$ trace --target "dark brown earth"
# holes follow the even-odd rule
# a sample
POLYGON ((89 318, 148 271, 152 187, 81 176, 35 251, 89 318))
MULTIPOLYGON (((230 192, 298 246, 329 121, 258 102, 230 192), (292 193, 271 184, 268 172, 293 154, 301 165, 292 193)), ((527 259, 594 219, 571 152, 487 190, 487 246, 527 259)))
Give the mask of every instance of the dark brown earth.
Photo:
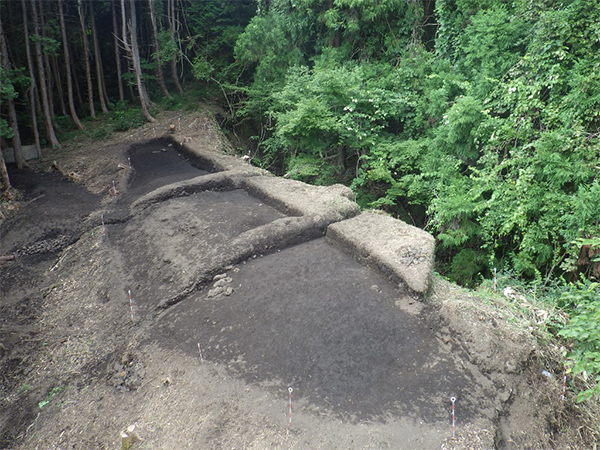
MULTIPOLYGON (((232 155, 208 116, 184 116, 177 134, 147 141, 163 132, 149 126, 140 134, 121 136, 122 142, 74 149, 56 159, 60 171, 11 172, 12 181, 23 194, 19 208, 0 225, 0 255, 16 255, 15 261, 0 262, 0 449, 121 449, 121 432, 131 425, 143 440, 132 445, 140 449, 220 448, 375 449, 594 448, 584 417, 571 398, 560 402, 560 367, 554 363, 557 349, 542 347, 532 336, 536 315, 498 307, 499 298, 482 300, 434 277, 426 296, 414 291, 412 281, 400 282, 379 264, 366 265, 373 255, 352 253, 327 226, 359 214, 342 188, 317 192, 325 207, 310 199, 314 188, 270 178, 232 155), (456 437, 452 437, 450 397, 456 397, 456 437), (292 388, 293 410, 290 423, 288 389, 292 388), (287 198, 305 198, 305 203, 285 203, 287 198), (555 377, 541 376, 542 369, 555 377)), ((157 126, 167 131, 170 117, 157 126)), ((377 233, 367 230, 376 245, 377 233)))

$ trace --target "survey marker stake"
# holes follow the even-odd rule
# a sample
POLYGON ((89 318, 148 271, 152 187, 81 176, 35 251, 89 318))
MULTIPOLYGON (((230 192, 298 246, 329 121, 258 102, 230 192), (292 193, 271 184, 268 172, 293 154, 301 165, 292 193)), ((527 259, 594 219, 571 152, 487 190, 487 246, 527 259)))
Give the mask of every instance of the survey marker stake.
POLYGON ((200 362, 203 363, 204 359, 203 360, 203 355, 200 343, 198 341, 198 345, 197 343, 200 358, 200 362))
POLYGON ((130 290, 128 290, 128 297, 130 309, 131 321, 134 322, 134 304, 130 290))
POLYGON ((497 270, 495 266, 493 270, 494 275, 493 284, 493 290, 495 294, 497 291, 497 270))
POLYGON ((567 370, 565 369, 563 377, 563 384, 562 389, 561 400, 563 401, 565 400, 566 390, 567 372, 567 370))
POLYGON ((102 234, 104 235, 106 231, 105 230, 105 225, 104 218, 103 214, 101 214, 102 230, 102 234))
POLYGON ((288 388, 289 396, 289 415, 288 413, 289 418, 288 427, 291 427, 292 421, 292 396, 293 388, 291 387, 288 388))
POLYGON ((451 397, 450 399, 452 404, 452 438, 455 438, 455 403, 456 399, 455 397, 451 397))

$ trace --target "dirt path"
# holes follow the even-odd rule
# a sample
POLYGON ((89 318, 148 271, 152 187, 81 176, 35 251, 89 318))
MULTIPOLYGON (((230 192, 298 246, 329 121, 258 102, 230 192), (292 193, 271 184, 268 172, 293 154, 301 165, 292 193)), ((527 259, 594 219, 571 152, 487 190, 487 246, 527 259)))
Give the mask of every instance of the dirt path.
POLYGON ((11 174, 26 193, 23 208, 0 226, 0 254, 17 254, 17 261, 1 263, 0 369, 1 377, 0 447, 14 449, 121 448, 121 431, 132 425, 143 440, 132 447, 142 449, 300 448, 304 449, 579 448, 586 444, 571 433, 549 432, 552 417, 558 428, 566 407, 557 400, 558 381, 541 377, 534 339, 493 310, 443 282, 403 279, 427 268, 427 236, 373 215, 362 216, 343 187, 324 189, 270 177, 215 149, 210 120, 195 117, 182 125, 197 132, 142 144, 107 146, 103 157, 94 163, 82 156, 63 162, 65 169, 85 176, 92 194, 57 174, 11 174), (452 438, 450 397, 456 397, 457 435, 452 438), (390 249, 397 249, 398 270, 389 265, 390 249), (427 299, 418 290, 430 284, 427 299), (330 232, 330 223, 347 223, 330 232), (289 387, 293 389, 291 424, 289 387))

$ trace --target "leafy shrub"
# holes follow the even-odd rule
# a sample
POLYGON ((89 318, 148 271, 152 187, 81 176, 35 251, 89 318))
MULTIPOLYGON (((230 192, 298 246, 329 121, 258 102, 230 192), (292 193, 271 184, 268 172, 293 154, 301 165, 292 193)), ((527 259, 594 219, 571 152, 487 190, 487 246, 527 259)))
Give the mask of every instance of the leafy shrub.
POLYGON ((317 185, 329 185, 335 183, 337 180, 337 174, 339 167, 333 164, 307 156, 298 156, 293 158, 287 165, 288 171, 285 176, 295 180, 303 181, 317 185))
POLYGON ((113 112, 111 117, 112 127, 113 131, 119 132, 120 131, 124 131, 141 126, 146 122, 142 112, 140 108, 127 108, 123 105, 119 105, 121 106, 113 112))
POLYGON ((578 393, 577 398, 579 402, 589 399, 593 396, 600 397, 600 329, 598 325, 600 321, 600 283, 581 282, 561 297, 559 301, 565 305, 570 313, 571 318, 567 324, 558 334, 563 337, 574 341, 574 347, 568 356, 572 366, 571 370, 574 375, 583 374, 584 378, 591 376, 593 380, 590 387, 578 393))

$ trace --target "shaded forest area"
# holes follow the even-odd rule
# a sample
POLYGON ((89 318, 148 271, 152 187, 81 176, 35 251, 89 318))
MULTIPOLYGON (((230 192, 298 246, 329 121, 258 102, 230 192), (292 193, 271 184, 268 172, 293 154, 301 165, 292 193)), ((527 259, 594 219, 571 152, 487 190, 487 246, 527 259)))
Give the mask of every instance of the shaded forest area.
MULTIPOLYGON (((125 129, 143 120, 152 121, 153 111, 160 107, 183 108, 198 100, 220 103, 232 134, 249 144, 253 163, 285 176, 316 184, 343 183, 352 187, 362 207, 380 209, 435 234, 438 244, 438 270, 446 277, 468 287, 489 284, 496 273, 507 283, 567 314, 571 320, 550 320, 547 329, 579 343, 571 355, 575 373, 600 374, 600 346, 598 284, 600 273, 600 10, 596 0, 370 0, 111 0, 0 0, 2 64, 0 135, 14 147, 18 166, 26 163, 19 157, 20 140, 41 147, 60 146, 57 135, 107 118, 113 129, 125 129)), ((4 187, 10 186, 4 163, 0 161, 4 187)), ((593 385, 584 395, 600 391, 593 385)))
POLYGON ((230 65, 236 36, 250 19, 255 7, 251 0, 230 2, 224 1, 193 2, 177 0, 0 0, 0 46, 2 50, 2 78, 0 132, 4 146, 13 145, 17 166, 25 165, 21 150, 22 144, 34 144, 39 154, 42 147, 60 147, 58 135, 74 128, 84 132, 86 120, 108 115, 114 123, 113 130, 120 131, 140 123, 137 111, 129 110, 130 106, 137 105, 146 121, 153 121, 152 108, 179 106, 184 83, 194 77, 209 57, 230 65))

